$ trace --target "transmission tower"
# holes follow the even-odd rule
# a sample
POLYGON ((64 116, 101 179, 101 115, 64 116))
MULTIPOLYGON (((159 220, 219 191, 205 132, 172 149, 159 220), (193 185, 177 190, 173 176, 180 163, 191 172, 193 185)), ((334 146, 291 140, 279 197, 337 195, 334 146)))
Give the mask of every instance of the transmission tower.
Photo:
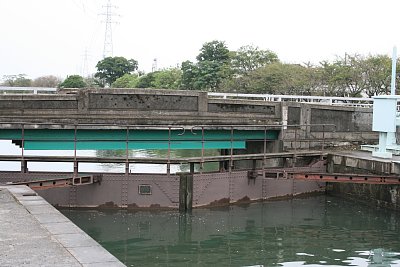
POLYGON ((105 21, 102 21, 106 24, 105 31, 104 45, 103 52, 103 58, 113 56, 113 50, 112 29, 112 24, 117 22, 113 21, 113 16, 118 16, 117 14, 113 13, 113 9, 116 9, 117 7, 111 4, 111 0, 107 0, 107 4, 102 8, 105 8, 105 13, 100 14, 105 17, 105 21))
POLYGON ((82 69, 81 71, 82 77, 88 77, 89 75, 89 60, 91 56, 88 52, 88 50, 86 47, 84 54, 82 55, 83 59, 82 69))
POLYGON ((157 59, 156 57, 153 61, 152 68, 152 72, 154 72, 158 70, 157 63, 157 59))

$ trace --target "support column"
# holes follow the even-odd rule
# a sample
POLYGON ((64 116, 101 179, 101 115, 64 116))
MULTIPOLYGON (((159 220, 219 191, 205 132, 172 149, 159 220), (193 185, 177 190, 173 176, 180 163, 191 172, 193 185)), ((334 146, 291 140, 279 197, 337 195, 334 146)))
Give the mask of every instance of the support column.
POLYGON ((387 144, 387 137, 388 133, 386 132, 379 132, 379 142, 378 151, 374 151, 372 154, 372 156, 383 158, 392 158, 392 153, 388 152, 387 152, 386 148, 387 144))
POLYGON ((184 212, 189 212, 192 210, 193 192, 193 175, 186 173, 181 173, 180 176, 179 197, 179 211, 184 212))

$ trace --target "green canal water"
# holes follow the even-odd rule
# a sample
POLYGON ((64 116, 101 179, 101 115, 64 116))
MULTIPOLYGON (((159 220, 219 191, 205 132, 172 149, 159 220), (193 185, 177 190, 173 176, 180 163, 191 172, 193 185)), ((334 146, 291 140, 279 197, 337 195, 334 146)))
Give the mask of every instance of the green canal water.
POLYGON ((157 212, 145 211, 136 212, 120 211, 111 212, 66 210, 61 211, 87 233, 128 266, 372 266, 400 266, 400 213, 392 211, 365 206, 342 199, 328 196, 319 196, 306 198, 250 204, 246 206, 234 206, 216 209, 196 209, 190 214, 181 214, 175 211, 161 211, 157 212))

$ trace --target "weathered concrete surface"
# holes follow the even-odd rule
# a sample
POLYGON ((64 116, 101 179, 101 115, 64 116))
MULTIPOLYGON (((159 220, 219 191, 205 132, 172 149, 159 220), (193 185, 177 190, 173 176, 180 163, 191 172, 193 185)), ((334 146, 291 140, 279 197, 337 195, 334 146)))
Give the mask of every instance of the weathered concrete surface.
MULTIPOLYGON (((328 155, 328 172, 332 173, 365 174, 390 175, 400 175, 400 156, 395 156, 391 159, 384 159, 372 157, 371 152, 350 151, 348 152, 336 153, 328 155)), ((335 183, 330 183, 327 189, 330 194, 345 197, 357 201, 372 205, 376 205, 392 209, 399 210, 400 208, 400 185, 370 184, 335 183)))
POLYGON ((209 100, 206 92, 171 90, 139 89, 85 89, 73 94, 41 95, 0 95, 0 124, 0 128, 6 127, 2 122, 18 122, 43 123, 54 122, 72 125, 76 123, 85 124, 138 125, 223 125, 232 124, 236 125, 269 124, 277 124, 280 120, 280 104, 261 101, 246 101, 217 99, 209 100))
POLYGON ((0 189, 0 266, 52 266, 61 267, 90 266, 125 266, 53 207, 29 188, 25 186, 2 186, 0 189))

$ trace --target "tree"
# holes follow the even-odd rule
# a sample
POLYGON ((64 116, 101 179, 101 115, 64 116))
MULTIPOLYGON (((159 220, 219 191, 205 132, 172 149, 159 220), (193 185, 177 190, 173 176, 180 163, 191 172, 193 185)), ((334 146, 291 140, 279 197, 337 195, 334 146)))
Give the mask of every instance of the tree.
POLYGON ((86 87, 86 84, 82 76, 78 75, 71 75, 67 77, 60 85, 61 88, 82 88, 86 87))
POLYGON ((233 54, 232 59, 232 67, 237 73, 241 74, 245 74, 249 72, 272 63, 279 62, 278 56, 273 52, 269 50, 261 50, 257 47, 249 46, 242 46, 233 54))
POLYGON ((199 74, 199 70, 197 66, 197 65, 190 61, 183 61, 181 65, 182 76, 181 79, 181 83, 180 87, 183 89, 189 90, 193 90, 200 89, 197 83, 197 79, 199 74))
POLYGON ((197 64, 187 61, 183 62, 181 68, 182 72, 182 88, 189 89, 197 89, 211 91, 219 90, 224 79, 229 78, 232 74, 230 64, 231 54, 224 42, 214 40, 214 41, 203 44, 199 54, 196 58, 198 62, 197 64))
MULTIPOLYGON (((378 55, 376 56, 370 56, 364 60, 363 68, 365 69, 365 78, 368 85, 365 92, 370 98, 375 95, 386 94, 390 93, 391 87, 391 64, 392 64, 391 60, 388 56, 384 55, 378 55)), ((398 83, 400 79, 396 79, 398 83)))
POLYGON ((154 72, 149 72, 151 73, 148 73, 139 77, 139 79, 137 85, 138 88, 154 88, 154 78, 155 80, 154 72))
POLYGON ((3 78, 3 84, 4 86, 17 87, 30 87, 32 84, 32 80, 26 78, 26 74, 19 74, 17 75, 4 75, 3 78))
POLYGON ((182 75, 182 71, 180 69, 176 68, 169 68, 171 69, 166 69, 155 72, 154 73, 154 79, 153 84, 154 88, 165 89, 179 89, 180 87, 182 75))
POLYGON ((138 84, 139 80, 139 77, 136 75, 128 74, 124 74, 123 76, 118 78, 115 82, 112 83, 112 87, 115 88, 136 88, 138 84))
POLYGON ((102 60, 98 62, 96 66, 97 70, 95 77, 104 80, 104 84, 111 86, 113 82, 114 82, 125 74, 131 73, 138 69, 138 62, 133 59, 128 60, 123 57, 107 57, 102 60))
POLYGON ((35 87, 49 87, 53 88, 58 87, 58 86, 62 81, 61 79, 57 77, 52 75, 47 75, 49 76, 42 76, 37 78, 33 80, 32 85, 35 87))
POLYGON ((214 40, 214 41, 205 43, 202 47, 199 54, 196 58, 198 61, 198 75, 197 79, 198 87, 205 90, 210 91, 215 91, 219 89, 221 84, 223 80, 231 76, 232 73, 230 64, 231 54, 225 43, 220 41, 214 40))

